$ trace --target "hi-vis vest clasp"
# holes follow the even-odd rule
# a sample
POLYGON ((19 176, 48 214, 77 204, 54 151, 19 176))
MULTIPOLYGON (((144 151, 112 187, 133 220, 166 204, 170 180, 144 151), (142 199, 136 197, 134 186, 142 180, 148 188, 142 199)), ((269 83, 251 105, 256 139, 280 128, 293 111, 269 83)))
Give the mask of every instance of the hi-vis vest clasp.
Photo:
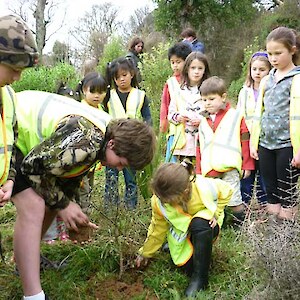
MULTIPOLYGON (((294 156, 300 148, 300 74, 298 74, 293 77, 291 86, 290 95, 290 134, 293 150, 294 156)), ((253 148, 257 150, 258 146, 261 129, 261 121, 262 113, 264 108, 263 101, 266 83, 270 75, 266 75, 261 81, 255 114, 253 121, 252 129, 250 137, 250 143, 253 148)))
POLYGON ((201 156, 201 165, 202 175, 204 176, 213 169, 220 172, 225 172, 233 169, 237 169, 241 175, 242 159, 240 133, 240 128, 242 117, 238 111, 230 107, 214 133, 212 129, 205 118, 202 119, 199 128, 199 136, 201 156))
POLYGON ((12 150, 14 142, 14 132, 13 128, 15 121, 14 93, 8 85, 4 87, 0 88, 0 92, 2 95, 2 116, 0 124, 1 128, 0 130, 1 134, 0 145, 0 155, 1 159, 0 168, 0 186, 4 184, 6 181, 9 173, 12 150))
POLYGON ((117 93, 116 90, 111 90, 110 99, 108 102, 107 106, 108 106, 109 113, 114 119, 117 118, 129 118, 140 119, 141 117, 141 110, 144 103, 145 96, 145 92, 141 90, 134 88, 133 87, 129 93, 126 103, 126 110, 125 110, 117 93))

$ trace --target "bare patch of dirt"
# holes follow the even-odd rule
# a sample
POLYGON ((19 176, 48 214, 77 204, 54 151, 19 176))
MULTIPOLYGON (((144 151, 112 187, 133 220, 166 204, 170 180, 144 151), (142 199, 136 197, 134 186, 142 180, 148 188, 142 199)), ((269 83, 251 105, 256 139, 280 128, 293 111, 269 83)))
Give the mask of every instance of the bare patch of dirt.
POLYGON ((146 300, 158 300, 154 293, 148 289, 144 287, 143 282, 143 274, 135 270, 127 270, 123 275, 123 277, 120 281, 117 277, 109 278, 101 282, 99 288, 95 291, 95 295, 97 300, 120 300, 118 299, 126 300, 130 300, 135 297, 142 296, 146 300))
POLYGON ((78 228, 78 232, 71 230, 69 230, 69 238, 74 242, 83 243, 91 241, 93 235, 93 231, 90 227, 86 226, 81 226, 79 227, 78 228))

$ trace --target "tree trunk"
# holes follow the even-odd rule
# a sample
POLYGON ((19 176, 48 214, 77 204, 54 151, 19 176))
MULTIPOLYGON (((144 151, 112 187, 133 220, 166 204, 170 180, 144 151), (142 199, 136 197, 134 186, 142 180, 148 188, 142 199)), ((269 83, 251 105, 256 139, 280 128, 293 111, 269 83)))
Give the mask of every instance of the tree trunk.
POLYGON ((36 9, 34 13, 34 16, 36 20, 36 35, 37 49, 40 55, 42 55, 43 49, 45 45, 46 31, 46 24, 44 15, 46 3, 47 0, 37 0, 36 9))

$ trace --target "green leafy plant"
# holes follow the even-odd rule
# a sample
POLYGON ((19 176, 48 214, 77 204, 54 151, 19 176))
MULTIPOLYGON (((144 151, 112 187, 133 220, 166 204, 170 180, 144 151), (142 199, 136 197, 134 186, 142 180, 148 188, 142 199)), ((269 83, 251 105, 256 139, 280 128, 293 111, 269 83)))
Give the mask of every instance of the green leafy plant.
POLYGON ((252 55, 254 53, 260 50, 261 50, 259 45, 258 38, 256 36, 252 44, 248 45, 244 50, 244 58, 241 64, 242 69, 240 77, 236 80, 232 81, 228 89, 228 91, 229 99, 233 101, 235 105, 237 102, 239 92, 241 89, 245 81, 247 73, 248 67, 249 62, 252 55))
POLYGON ((55 93, 57 89, 60 82, 64 82, 71 86, 69 87, 75 88, 80 79, 74 67, 68 64, 62 63, 52 67, 43 66, 39 66, 34 68, 29 68, 23 71, 22 75, 21 80, 15 82, 11 85, 17 93, 24 90, 36 90, 50 92, 55 93))
POLYGON ((101 57, 99 64, 97 68, 101 74, 105 75, 106 71, 107 63, 110 62, 119 57, 126 55, 126 49, 120 37, 113 37, 104 47, 103 54, 101 57))

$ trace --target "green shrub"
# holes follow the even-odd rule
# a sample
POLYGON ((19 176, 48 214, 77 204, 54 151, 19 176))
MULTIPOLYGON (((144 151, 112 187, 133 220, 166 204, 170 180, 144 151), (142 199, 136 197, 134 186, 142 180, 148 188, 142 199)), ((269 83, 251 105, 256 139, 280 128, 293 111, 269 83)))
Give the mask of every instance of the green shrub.
POLYGON ((141 87, 141 88, 145 90, 147 95, 149 99, 151 99, 150 105, 154 127, 157 131, 159 126, 159 117, 161 97, 163 88, 166 81, 172 74, 172 72, 168 58, 167 53, 171 43, 167 42, 165 43, 161 43, 154 47, 148 52, 143 54, 143 63, 140 68, 143 81, 141 87))
POLYGON ((100 62, 97 68, 99 72, 103 75, 105 75, 107 63, 112 61, 117 58, 123 56, 125 56, 127 51, 125 46, 124 46, 120 37, 114 37, 109 43, 104 46, 103 54, 100 60, 100 62))
POLYGON ((20 80, 13 83, 12 86, 17 93, 24 90, 37 90, 55 93, 61 81, 67 83, 71 88, 75 88, 77 84, 80 79, 74 67, 68 64, 62 63, 53 67, 41 66, 34 68, 30 68, 23 71, 22 76, 20 80))
POLYGON ((244 49, 244 58, 241 64, 242 66, 242 71, 240 76, 241 77, 236 80, 232 81, 228 89, 228 94, 229 98, 234 106, 237 104, 238 96, 239 92, 241 89, 245 81, 247 73, 249 61, 252 55, 256 52, 260 50, 259 41, 258 43, 258 38, 256 37, 253 42, 253 43, 248 46, 244 49))

